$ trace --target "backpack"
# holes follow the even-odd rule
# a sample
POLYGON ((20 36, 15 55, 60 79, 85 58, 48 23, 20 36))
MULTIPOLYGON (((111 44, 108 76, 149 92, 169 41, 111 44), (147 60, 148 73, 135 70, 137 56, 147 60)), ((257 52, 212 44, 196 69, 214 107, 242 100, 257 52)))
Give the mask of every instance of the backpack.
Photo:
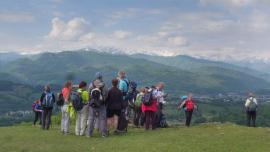
POLYGON ((61 92, 58 96, 58 100, 56 102, 57 106, 63 106, 65 101, 65 100, 62 93, 61 92))
POLYGON ((132 108, 134 108, 135 104, 134 106, 137 95, 137 90, 136 89, 134 90, 129 91, 126 97, 126 100, 128 100, 129 106, 132 108))
POLYGON ((254 101, 254 98, 250 99, 247 100, 250 100, 250 103, 248 107, 248 111, 256 111, 257 109, 257 105, 254 101))
POLYGON ((192 111, 193 110, 195 105, 193 101, 191 100, 187 100, 185 104, 186 110, 188 111, 192 111))
POLYGON ((100 107, 103 103, 104 105, 104 101, 103 97, 102 92, 99 88, 96 88, 92 90, 90 94, 91 95, 90 102, 90 106, 96 108, 100 107))
POLYGON ((52 108, 54 103, 53 94, 51 93, 45 92, 45 98, 44 96, 41 106, 42 104, 42 107, 48 108, 52 108))
POLYGON ((74 106, 75 111, 80 111, 83 107, 83 103, 81 95, 81 93, 73 91, 72 90, 70 97, 70 98, 72 102, 73 108, 74 106))
POLYGON ((128 92, 130 83, 129 84, 128 80, 124 79, 122 80, 126 83, 127 87, 127 90, 123 92, 123 96, 126 96, 128 92))
POLYGON ((144 95, 145 94, 141 94, 141 93, 137 95, 134 105, 137 107, 141 107, 142 102, 142 98, 144 95))
POLYGON ((148 91, 143 95, 142 99, 142 103, 146 106, 150 106, 152 104, 153 96, 153 91, 148 91))

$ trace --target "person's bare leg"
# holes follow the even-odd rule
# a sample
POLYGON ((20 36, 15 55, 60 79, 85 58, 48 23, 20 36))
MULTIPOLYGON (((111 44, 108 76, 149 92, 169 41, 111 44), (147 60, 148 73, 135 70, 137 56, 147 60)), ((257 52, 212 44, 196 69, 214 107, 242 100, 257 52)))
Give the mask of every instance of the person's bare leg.
POLYGON ((119 119, 117 115, 114 115, 113 120, 113 125, 115 130, 117 130, 118 124, 118 119, 119 119))

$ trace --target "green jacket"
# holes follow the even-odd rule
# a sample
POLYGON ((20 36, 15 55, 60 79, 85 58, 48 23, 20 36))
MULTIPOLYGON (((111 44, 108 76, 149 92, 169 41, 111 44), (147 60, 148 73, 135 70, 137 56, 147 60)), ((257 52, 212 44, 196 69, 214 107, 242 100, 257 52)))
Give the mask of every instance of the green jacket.
POLYGON ((87 104, 89 101, 89 95, 88 91, 82 89, 78 89, 78 92, 81 93, 82 99, 84 104, 87 104))

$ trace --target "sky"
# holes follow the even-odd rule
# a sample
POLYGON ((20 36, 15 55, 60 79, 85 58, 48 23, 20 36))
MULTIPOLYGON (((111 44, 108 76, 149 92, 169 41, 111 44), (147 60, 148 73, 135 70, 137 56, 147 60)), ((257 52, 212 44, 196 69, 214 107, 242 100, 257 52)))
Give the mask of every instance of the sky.
POLYGON ((224 60, 229 59, 240 60, 245 59, 249 60, 254 58, 259 59, 270 59, 270 0, 94 0, 4 0, 0 0, 0 52, 36 53, 49 51, 53 52, 65 50, 75 50, 85 48, 92 48, 104 50, 118 50, 119 52, 131 54, 136 53, 143 53, 167 56, 182 55, 187 55, 224 60))

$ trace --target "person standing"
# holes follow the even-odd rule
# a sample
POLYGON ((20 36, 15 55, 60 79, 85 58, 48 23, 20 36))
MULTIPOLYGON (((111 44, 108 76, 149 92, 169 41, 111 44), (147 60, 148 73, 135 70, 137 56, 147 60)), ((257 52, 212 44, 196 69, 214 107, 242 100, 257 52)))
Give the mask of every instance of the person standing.
POLYGON ((108 128, 109 132, 111 128, 111 130, 114 130, 114 132, 117 132, 118 122, 118 120, 121 114, 121 110, 123 106, 123 95, 121 91, 117 88, 119 83, 119 80, 117 79, 113 79, 112 82, 112 87, 109 91, 107 101, 106 100, 107 108, 107 118, 108 128))
POLYGON ((245 103, 246 112, 247 116, 247 125, 248 127, 253 126, 251 127, 256 127, 256 117, 257 113, 258 105, 257 99, 255 97, 253 93, 249 93, 248 97, 245 103), (252 120, 252 125, 251 123, 252 120))
POLYGON ((184 108, 185 111, 186 121, 185 125, 188 127, 189 127, 192 119, 192 116, 194 109, 197 109, 197 106, 194 100, 193 99, 191 92, 186 99, 183 99, 183 101, 179 107, 178 107, 179 109, 184 108))
POLYGON ((69 133, 70 117, 69 112, 68 114, 68 109, 70 102, 71 104, 70 100, 70 96, 72 89, 72 83, 71 81, 67 81, 64 86, 62 90, 62 92, 64 100, 64 104, 61 109, 62 114, 61 125, 61 132, 65 135, 67 135, 69 133))
POLYGON ((43 111, 42 110, 40 99, 39 99, 35 101, 32 106, 33 111, 35 115, 33 123, 33 126, 36 126, 36 123, 39 119, 39 125, 41 125, 42 124, 41 119, 43 111))
POLYGON ((153 94, 153 88, 151 88, 146 90, 144 95, 142 99, 142 112, 144 113, 145 121, 145 130, 149 130, 151 126, 152 130, 156 129, 155 122, 156 113, 158 109, 158 104, 157 99, 153 94))
POLYGON ((86 91, 87 83, 83 81, 79 83, 79 89, 77 91, 80 95, 82 100, 83 106, 83 108, 79 111, 77 111, 76 125, 75 130, 75 134, 78 136, 83 136, 87 127, 87 121, 89 113, 89 104, 88 106, 89 98, 89 94, 87 90, 86 91))
POLYGON ((137 95, 136 99, 134 103, 134 115, 133 122, 136 127, 142 126, 143 124, 143 116, 141 108, 142 106, 142 99, 145 93, 146 88, 141 88, 138 94, 137 95))
POLYGON ((96 79, 90 84, 89 89, 89 94, 90 98, 89 107, 88 127, 87 137, 92 137, 94 129, 95 123, 97 123, 98 130, 101 132, 102 136, 103 137, 107 137, 107 126, 106 107, 105 102, 107 98, 108 94, 108 90, 104 82, 103 81, 103 77, 101 73, 99 72, 97 73, 96 74, 96 79))
POLYGON ((49 129, 51 122, 51 118, 54 102, 55 104, 55 97, 53 93, 52 94, 51 89, 49 85, 46 85, 44 88, 44 92, 42 94, 40 99, 43 113, 42 114, 42 129, 44 130, 46 130, 44 129, 49 130, 49 129))

